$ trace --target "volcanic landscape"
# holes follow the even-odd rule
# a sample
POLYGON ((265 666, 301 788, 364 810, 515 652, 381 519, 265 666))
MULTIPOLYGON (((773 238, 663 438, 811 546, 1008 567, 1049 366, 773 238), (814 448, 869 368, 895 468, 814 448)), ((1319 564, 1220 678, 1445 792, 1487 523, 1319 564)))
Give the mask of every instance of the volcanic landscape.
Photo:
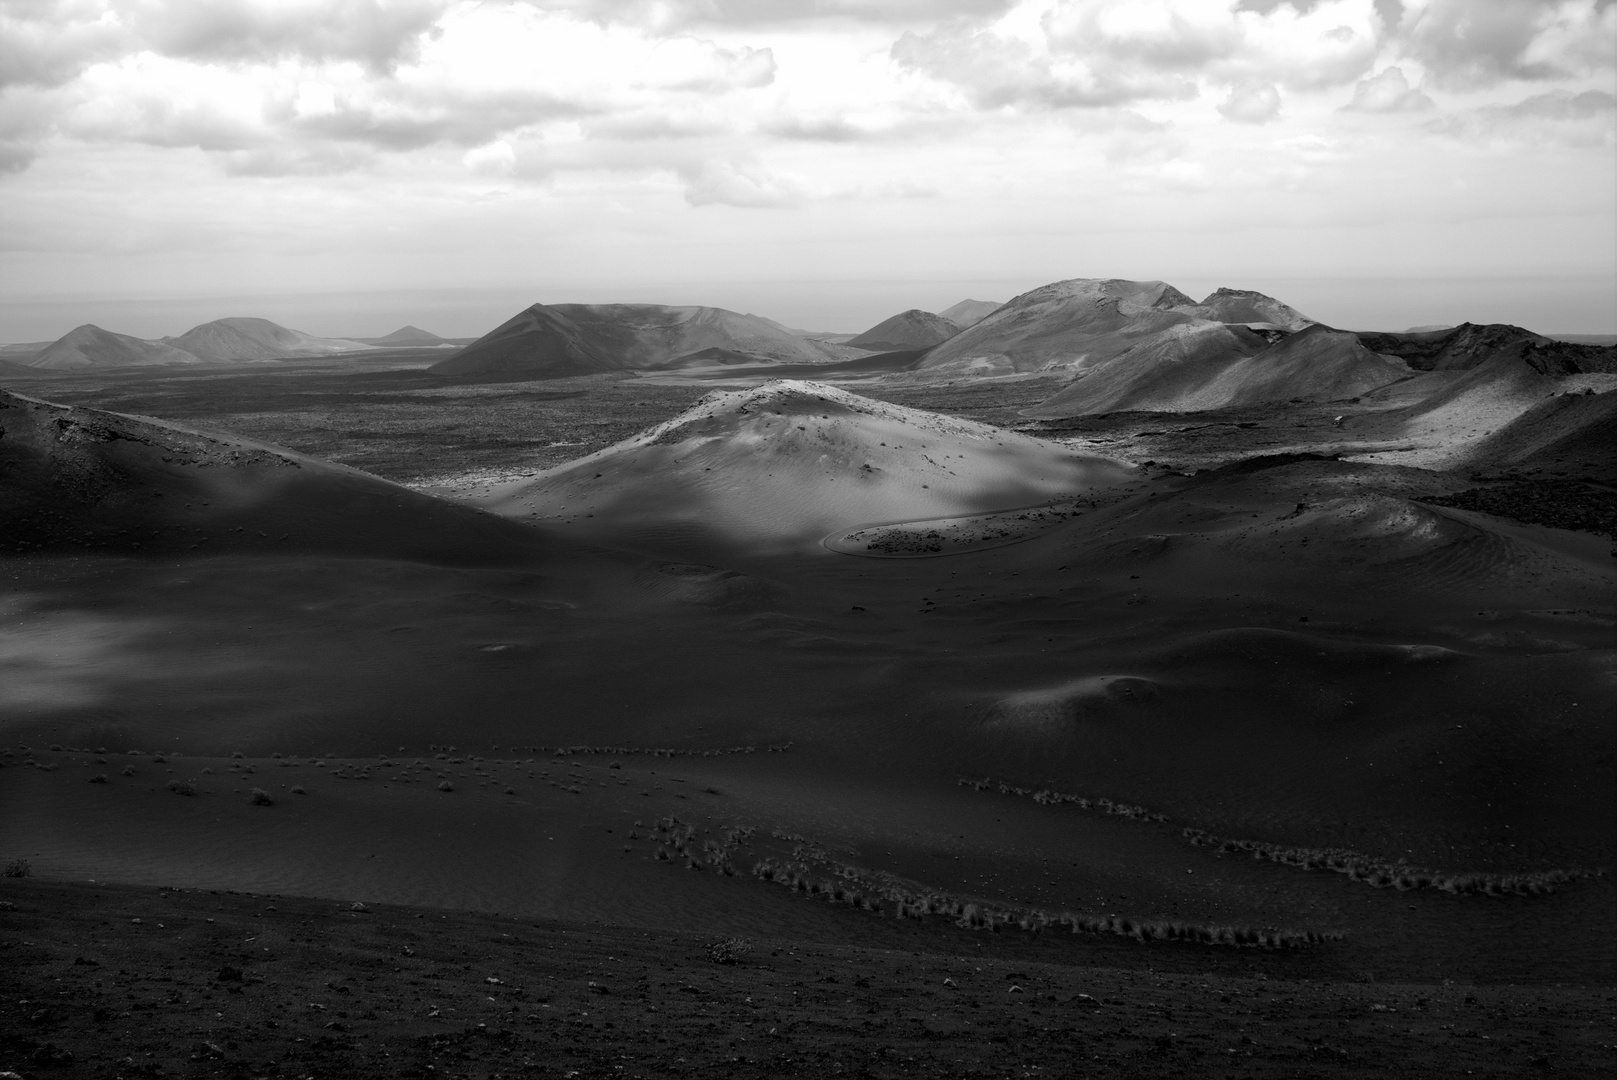
POLYGON ((1591 1075, 1611 1067, 1617 976, 1617 649, 1617 347, 1488 322, 1408 331, 1335 329, 1252 290, 1222 289, 1199 301, 1165 283, 1073 278, 997 302, 901 312, 858 334, 815 333, 719 308, 537 303, 473 342, 406 327, 384 339, 319 338, 254 318, 226 318, 156 341, 84 325, 58 341, 0 348, 0 1069, 31 1076, 1110 1076, 1591 1075))

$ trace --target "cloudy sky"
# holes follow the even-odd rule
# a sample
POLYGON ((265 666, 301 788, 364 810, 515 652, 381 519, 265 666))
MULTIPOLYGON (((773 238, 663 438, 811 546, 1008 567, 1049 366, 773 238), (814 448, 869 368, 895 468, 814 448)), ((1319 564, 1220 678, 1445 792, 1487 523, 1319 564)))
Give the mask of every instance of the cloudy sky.
POLYGON ((1047 281, 1078 276, 1161 278, 1197 294, 1222 284, 1262 288, 1337 326, 1399 328, 1414 323, 1507 320, 1554 332, 1617 332, 1617 3, 1607 0, 27 0, 0 0, 0 340, 49 339, 88 319, 122 332, 157 335, 225 314, 262 314, 316 333, 381 334, 408 320, 446 335, 479 334, 525 303, 628 300, 717 304, 816 329, 858 330, 903 307, 940 308, 967 296, 1000 300, 1047 281))

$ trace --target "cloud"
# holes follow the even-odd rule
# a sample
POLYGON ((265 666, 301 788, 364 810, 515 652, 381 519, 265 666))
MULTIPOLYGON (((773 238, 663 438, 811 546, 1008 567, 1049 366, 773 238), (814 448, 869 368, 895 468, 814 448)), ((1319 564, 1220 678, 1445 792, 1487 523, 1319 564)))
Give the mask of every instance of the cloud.
POLYGON ((891 56, 897 65, 956 87, 973 107, 986 110, 1010 107, 1049 109, 1110 106, 1142 100, 1182 100, 1196 95, 1195 83, 1171 73, 1064 62, 1026 41, 1002 36, 991 31, 952 28, 929 33, 906 32, 892 45, 891 56))
POLYGON ((776 177, 755 166, 723 161, 708 161, 693 169, 682 172, 686 200, 694 207, 721 205, 745 208, 779 208, 800 205, 805 195, 799 186, 791 181, 776 177))
POLYGON ((856 23, 879 25, 910 25, 958 19, 998 17, 1015 5, 1016 0, 527 0, 536 7, 573 13, 600 22, 632 25, 660 32, 705 27, 732 27, 749 28, 783 24, 856 23))
POLYGON ((1310 89, 1344 84, 1363 75, 1374 61, 1383 25, 1369 0, 1324 0, 1299 7, 1280 3, 1262 11, 1192 0, 1053 0, 1019 8, 1015 16, 988 26, 951 25, 902 35, 890 51, 896 64, 958 88, 979 108, 1014 106, 1033 108, 1100 107, 1134 102, 1183 100, 1198 95, 1201 82, 1310 89))
POLYGON ((1531 96, 1511 105, 1482 107, 1460 115, 1436 119, 1427 125, 1429 131, 1474 142, 1483 141, 1525 144, 1534 143, 1592 147, 1617 145, 1617 97, 1604 91, 1590 90, 1575 94, 1565 90, 1556 90, 1531 96))
POLYGON ((1456 89, 1471 89, 1509 80, 1539 81, 1612 69, 1617 48, 1617 6, 1606 0, 1415 0, 1408 5, 1403 28, 1405 54, 1424 65, 1433 84, 1456 89))
POLYGON ((1434 101, 1421 90, 1410 86, 1401 68, 1394 66, 1356 84, 1352 99, 1344 108, 1350 111, 1373 113, 1393 113, 1427 111, 1436 107, 1434 101))
POLYGON ((1279 91, 1273 84, 1260 84, 1233 88, 1228 98, 1218 106, 1218 111, 1228 119, 1239 123, 1262 124, 1276 119, 1280 113, 1281 99, 1279 91))
POLYGON ((272 61, 290 57, 308 61, 353 60, 381 72, 414 55, 420 41, 452 5, 452 0, 134 0, 127 14, 144 46, 167 56, 212 61, 272 61))
POLYGON ((91 63, 116 56, 127 49, 130 37, 126 29, 107 17, 103 5, 66 2, 37 2, 0 4, 0 89, 15 85, 58 86, 76 77, 91 63))

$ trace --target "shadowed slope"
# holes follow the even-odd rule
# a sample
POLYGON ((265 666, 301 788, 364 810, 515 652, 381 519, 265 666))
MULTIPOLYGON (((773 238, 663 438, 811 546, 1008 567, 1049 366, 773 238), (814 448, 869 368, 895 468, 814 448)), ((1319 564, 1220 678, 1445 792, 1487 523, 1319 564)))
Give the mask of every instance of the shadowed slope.
POLYGON ((1465 464, 1475 468, 1554 468, 1579 470, 1608 481, 1617 476, 1617 392, 1608 391, 1604 393, 1572 392, 1546 397, 1473 446, 1467 454, 1465 464))
POLYGON ((1112 361, 1080 375, 1076 381, 1026 413, 1035 416, 1064 416, 1128 410, 1184 411, 1207 407, 1201 404, 1209 385, 1235 360, 1260 352, 1269 344, 1264 337, 1242 326, 1197 322, 1174 325, 1123 352, 1112 361))
POLYGON ((1054 444, 992 427, 874 401, 823 384, 782 380, 751 390, 711 394, 687 412, 620 444, 526 480, 494 490, 488 504, 498 512, 518 516, 591 516, 600 528, 645 527, 695 533, 710 530, 728 538, 768 546, 810 545, 833 529, 862 523, 971 513, 1038 502, 1120 481, 1128 472, 1108 462, 1077 455, 1054 444))
POLYGON ((1056 417, 1124 410, 1193 411, 1287 400, 1327 401, 1356 396, 1413 374, 1402 362, 1374 354, 1362 346, 1354 335, 1317 324, 1266 347, 1263 338, 1244 327, 1201 323, 1175 326, 1151 338, 1096 369, 1026 413, 1031 416, 1056 417))
POLYGON ((208 361, 272 360, 287 357, 364 350, 372 347, 360 342, 344 339, 318 337, 284 327, 265 319, 248 317, 229 317, 198 325, 177 338, 169 339, 168 344, 208 361))
POLYGON ((274 555, 321 554, 477 564, 512 562, 542 556, 553 545, 543 536, 477 510, 414 492, 374 476, 245 439, 210 434, 163 421, 48 403, 0 390, 0 547, 11 550, 115 550, 161 555, 254 552, 274 555))
POLYGON ((1139 282, 1111 279, 1074 279, 1048 284, 1012 299, 986 318, 935 348, 920 368, 920 375, 937 377, 1008 375, 1036 371, 1081 371, 1111 359, 1152 334, 1194 318, 1174 309, 1194 304, 1189 297, 1161 281, 1139 282))
POLYGON ((26 366, 50 370, 67 370, 102 367, 147 366, 200 363, 198 356, 162 342, 150 341, 109 331, 92 324, 84 324, 66 334, 29 361, 26 366))
POLYGON ((896 351, 929 347, 947 340, 960 332, 962 328, 945 317, 917 309, 911 309, 888 318, 848 341, 846 345, 880 351, 896 351))

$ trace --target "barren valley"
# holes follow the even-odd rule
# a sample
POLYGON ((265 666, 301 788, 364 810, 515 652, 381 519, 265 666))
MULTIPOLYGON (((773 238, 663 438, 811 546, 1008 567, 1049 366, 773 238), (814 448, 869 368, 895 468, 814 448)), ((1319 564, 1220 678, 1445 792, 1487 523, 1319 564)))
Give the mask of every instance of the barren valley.
POLYGON ((1262 294, 1224 289, 1199 302, 1164 284, 1075 279, 996 304, 900 314, 858 336, 810 334, 713 308, 537 304, 465 349, 261 334, 287 355, 178 360, 132 338, 135 361, 0 370, 0 862, 1 1068, 44 1076, 1362 1075, 1403 1068, 1434 1075, 1592 1074, 1611 1065, 1617 784, 1613 348, 1490 326, 1382 335, 1333 330, 1262 294))

